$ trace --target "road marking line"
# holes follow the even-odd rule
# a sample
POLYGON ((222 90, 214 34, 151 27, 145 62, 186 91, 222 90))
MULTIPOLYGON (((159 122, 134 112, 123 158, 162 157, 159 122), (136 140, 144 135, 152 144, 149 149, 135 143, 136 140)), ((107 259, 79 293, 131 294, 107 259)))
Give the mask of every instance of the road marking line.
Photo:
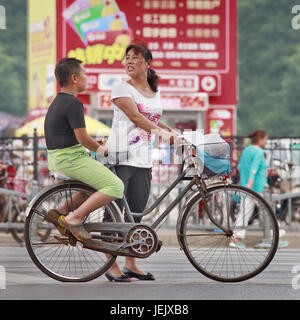
POLYGON ((15 273, 11 273, 7 272, 6 275, 6 280, 7 284, 50 284, 50 283, 54 284, 55 280, 48 278, 32 276, 21 274, 15 273))

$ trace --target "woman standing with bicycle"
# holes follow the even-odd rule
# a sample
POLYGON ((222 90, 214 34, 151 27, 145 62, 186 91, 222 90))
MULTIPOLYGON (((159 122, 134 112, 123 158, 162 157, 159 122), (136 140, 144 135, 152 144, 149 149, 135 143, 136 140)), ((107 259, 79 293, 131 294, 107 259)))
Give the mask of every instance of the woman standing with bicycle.
MULTIPOLYGON (((143 212, 148 200, 150 192, 152 160, 151 157, 151 132, 161 137, 172 145, 174 141, 175 132, 160 120, 162 112, 158 82, 159 78, 151 67, 152 55, 150 51, 146 46, 139 44, 131 44, 126 48, 125 65, 125 70, 130 79, 127 81, 119 81, 113 86, 111 94, 111 99, 114 109, 114 114, 111 132, 108 141, 109 157, 111 161, 116 164, 115 168, 117 176, 123 181, 125 189, 124 194, 128 202, 129 207, 132 212, 143 212)), ((106 276, 110 281, 125 282, 129 281, 133 277, 143 280, 154 280, 154 276, 150 273, 146 274, 139 269, 136 264, 136 259, 131 257, 126 257, 125 262, 125 266, 122 272, 117 263, 113 264, 106 276)), ((122 212, 123 205, 122 200, 118 200, 117 202, 122 212)), ((140 222, 141 218, 135 217, 135 222, 140 222)))

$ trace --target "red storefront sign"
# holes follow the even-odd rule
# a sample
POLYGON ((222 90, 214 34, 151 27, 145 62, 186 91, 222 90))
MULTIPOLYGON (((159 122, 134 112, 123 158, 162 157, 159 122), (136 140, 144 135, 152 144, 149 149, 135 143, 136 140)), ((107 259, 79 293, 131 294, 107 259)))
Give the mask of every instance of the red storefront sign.
POLYGON ((218 133, 223 136, 231 136, 235 135, 235 110, 233 109, 220 109, 214 108, 206 111, 206 123, 207 133, 218 133))
MULTIPOLYGON (((174 93, 173 95, 171 94, 166 95, 161 93, 161 102, 164 110, 186 110, 195 108, 203 111, 207 110, 208 106, 208 97, 205 93, 181 95, 174 93)), ((112 104, 110 100, 110 94, 108 93, 106 94, 101 94, 99 103, 102 109, 108 109, 112 108, 112 104)))
MULTIPOLYGON (((159 84, 161 92, 169 92, 167 93, 176 92, 185 93, 206 92, 212 95, 221 95, 221 79, 220 75, 208 75, 204 76, 192 75, 162 75, 159 84)), ((87 92, 110 91, 111 85, 117 80, 125 80, 128 78, 125 73, 121 74, 93 73, 87 73, 88 81, 88 85, 87 92)))
POLYGON ((236 0, 212 0, 208 1, 198 0, 139 0, 135 1, 121 0, 109 0, 105 1, 95 0, 57 0, 57 59, 67 56, 77 57, 83 61, 89 77, 89 83, 88 92, 107 91, 114 81, 107 83, 104 89, 102 76, 124 75, 123 60, 125 49, 132 39, 139 38, 147 44, 153 55, 152 66, 162 78, 161 83, 162 92, 176 92, 182 95, 186 93, 206 92, 211 96, 209 104, 218 105, 237 105, 236 81, 236 0))

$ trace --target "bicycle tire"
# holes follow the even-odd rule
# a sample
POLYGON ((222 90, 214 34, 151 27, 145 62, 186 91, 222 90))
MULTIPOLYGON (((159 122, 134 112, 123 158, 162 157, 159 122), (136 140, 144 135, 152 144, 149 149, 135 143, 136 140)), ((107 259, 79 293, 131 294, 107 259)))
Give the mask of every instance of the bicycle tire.
POLYGON ((8 209, 9 205, 8 196, 4 194, 2 195, 0 194, 1 205, 0 210, 0 223, 2 223, 6 221, 8 214, 8 209))
MULTIPOLYGON (((55 242, 61 235, 51 222, 44 221, 40 213, 50 209, 49 204, 51 199, 58 198, 67 193, 81 192, 90 195, 96 191, 94 188, 76 181, 70 181, 55 185, 38 194, 32 201, 27 210, 27 214, 24 231, 26 248, 34 264, 45 274, 58 281, 65 282, 85 282, 90 281, 100 276, 109 269, 118 256, 112 255, 107 259, 104 253, 83 248, 81 242, 77 241, 75 246, 70 243, 67 245, 59 241, 55 242), (47 233, 50 227, 52 229, 47 241, 36 239, 36 230, 39 230, 38 239, 44 229, 47 233)), ((121 214, 118 207, 114 201, 105 206, 113 222, 122 222, 121 214)), ((100 208, 91 213, 85 220, 91 219, 95 216, 97 220, 101 219, 100 214, 104 212, 104 208, 100 208)))
MULTIPOLYGON (((18 229, 12 228, 11 227, 10 232, 11 234, 17 243, 22 244, 24 243, 24 231, 19 231, 18 229)), ((20 213, 16 207, 16 205, 14 205, 14 207, 12 209, 12 222, 15 223, 22 223, 24 224, 25 222, 23 217, 21 217, 20 213)))
MULTIPOLYGON (((226 233, 218 228, 212 223, 204 228, 195 224, 192 218, 193 207, 202 199, 200 193, 195 193, 184 209, 177 234, 179 242, 188 259, 195 268, 201 273, 211 279, 222 282, 237 282, 246 280, 255 276, 264 270, 272 260, 276 252, 278 246, 279 232, 278 224, 274 212, 264 198, 252 190, 238 185, 217 185, 208 188, 210 199, 217 197, 226 202, 223 206, 225 220, 222 225, 226 228, 226 223, 231 223, 231 228, 232 234, 226 233), (241 218, 245 214, 244 207, 245 209, 246 199, 255 201, 259 209, 257 214, 258 224, 250 226, 245 223, 241 226, 237 227, 236 222, 231 221, 229 210, 229 203, 232 197, 237 195, 240 197, 241 209, 241 218), (247 230, 246 237, 244 241, 245 248, 240 247, 232 242, 233 237, 243 230, 247 230), (265 242, 258 243, 263 238, 265 242), (263 223, 263 221, 268 221, 268 223, 263 223)), ((212 207, 212 203, 208 202, 209 206, 212 207)))

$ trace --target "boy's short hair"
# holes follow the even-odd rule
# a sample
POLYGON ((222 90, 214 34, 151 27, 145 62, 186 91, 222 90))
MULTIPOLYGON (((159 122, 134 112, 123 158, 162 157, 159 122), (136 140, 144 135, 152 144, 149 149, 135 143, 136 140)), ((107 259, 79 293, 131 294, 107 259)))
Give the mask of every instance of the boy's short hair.
POLYGON ((80 66, 82 63, 82 61, 75 58, 64 58, 58 62, 55 69, 55 75, 58 82, 61 87, 68 85, 71 75, 74 74, 79 75, 80 71, 80 66))

